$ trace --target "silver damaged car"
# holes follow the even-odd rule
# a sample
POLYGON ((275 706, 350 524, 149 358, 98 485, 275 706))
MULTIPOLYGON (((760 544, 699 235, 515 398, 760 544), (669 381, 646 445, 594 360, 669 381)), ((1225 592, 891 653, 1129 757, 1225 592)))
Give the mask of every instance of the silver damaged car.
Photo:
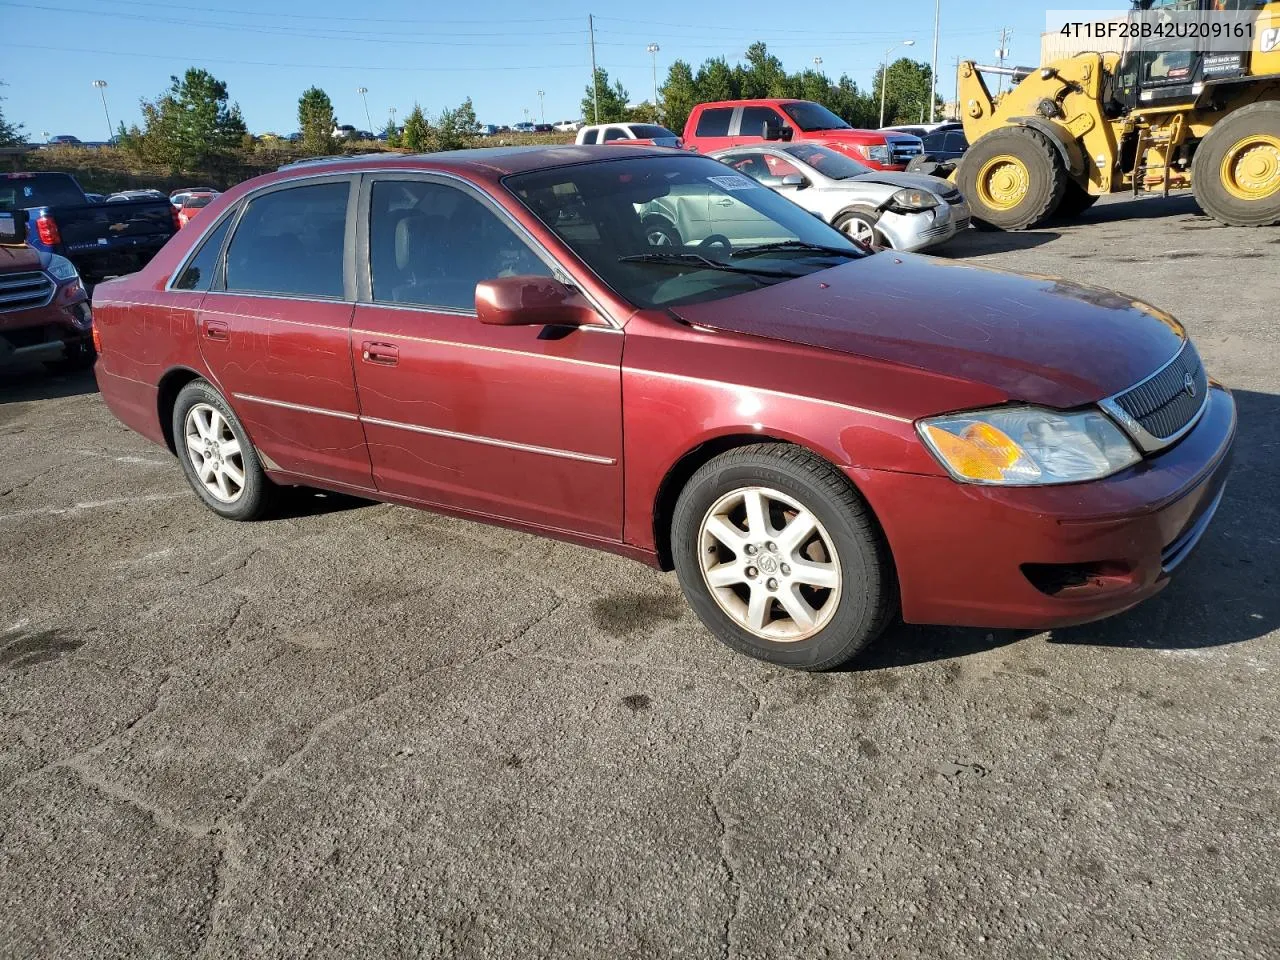
MULTIPOLYGON (((958 190, 949 181, 924 175, 873 170, 843 154, 812 143, 761 143, 714 152, 708 155, 787 197, 853 238, 867 244, 905 251, 921 251, 944 243, 970 226, 970 209, 958 190)), ((684 243, 699 242, 702 237, 681 235, 684 243)), ((649 225, 662 227, 651 219, 649 225)), ((671 224, 679 231, 681 224, 671 224)))

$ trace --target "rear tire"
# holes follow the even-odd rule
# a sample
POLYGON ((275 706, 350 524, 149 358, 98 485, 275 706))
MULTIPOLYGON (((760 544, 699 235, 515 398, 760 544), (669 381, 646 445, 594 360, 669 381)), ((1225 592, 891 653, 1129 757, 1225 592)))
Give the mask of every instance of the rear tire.
POLYGON ((1069 183, 1066 167, 1056 147, 1042 132, 1026 127, 1007 127, 990 132, 972 145, 961 161, 957 174, 957 185, 970 205, 975 223, 981 227, 1014 231, 1032 228, 1044 222, 1057 210, 1069 183))
POLYGON ((889 548, 871 512, 846 477, 819 456, 794 445, 771 443, 738 448, 720 455, 698 470, 682 490, 673 515, 671 540, 674 563, 685 596, 704 624, 726 645, 753 657, 796 670, 819 671, 837 668, 854 658, 882 633, 897 611, 897 589, 889 548))
POLYGON ((271 507, 277 488, 267 477, 248 435, 223 397, 205 380, 194 380, 183 387, 176 398, 172 418, 172 434, 177 455, 189 484, 209 509, 224 518, 240 521, 256 520, 265 515, 271 507))
POLYGON ((1243 107, 1220 121, 1201 141, 1194 156, 1192 167, 1193 193, 1206 214, 1229 226, 1256 227, 1280 224, 1280 102, 1268 101, 1243 107))

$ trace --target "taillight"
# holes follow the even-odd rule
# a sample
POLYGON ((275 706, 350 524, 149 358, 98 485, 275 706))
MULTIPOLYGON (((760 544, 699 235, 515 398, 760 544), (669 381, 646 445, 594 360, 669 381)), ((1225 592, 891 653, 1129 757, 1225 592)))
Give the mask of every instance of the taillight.
POLYGON ((176 232, 181 229, 183 225, 183 221, 180 215, 180 209, 171 205, 170 206, 174 230, 176 232))
POLYGON ((91 329, 91 334, 92 340, 95 350, 98 354, 102 354, 102 346, 98 327, 95 323, 91 329))
POLYGON ((54 219, 47 214, 41 214, 36 221, 37 232, 41 242, 47 246, 54 246, 60 244, 61 240, 57 224, 54 219))

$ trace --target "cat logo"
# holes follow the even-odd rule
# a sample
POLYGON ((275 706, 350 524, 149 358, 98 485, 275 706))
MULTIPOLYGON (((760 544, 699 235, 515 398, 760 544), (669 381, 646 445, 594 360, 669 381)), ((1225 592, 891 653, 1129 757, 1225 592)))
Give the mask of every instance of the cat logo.
POLYGON ((1260 53, 1270 53, 1280 46, 1280 28, 1273 27, 1265 30, 1260 34, 1260 53))

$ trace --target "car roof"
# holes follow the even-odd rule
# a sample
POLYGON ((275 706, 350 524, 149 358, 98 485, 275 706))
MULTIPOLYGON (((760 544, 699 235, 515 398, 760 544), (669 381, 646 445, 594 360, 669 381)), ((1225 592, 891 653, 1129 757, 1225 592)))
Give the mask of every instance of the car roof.
POLYGON ((757 98, 753 99, 741 99, 709 102, 698 105, 695 109, 704 109, 714 107, 759 106, 785 105, 789 104, 811 102, 793 98, 757 98))
MULTIPOLYGON (((605 145, 554 145, 490 147, 412 155, 376 153, 337 158, 316 158, 282 166, 272 178, 284 175, 368 172, 387 169, 455 172, 484 180, 499 179, 508 175, 608 159, 618 159, 618 148, 605 145)), ((637 147, 627 151, 627 157, 646 156, 671 156, 671 148, 637 147)))

